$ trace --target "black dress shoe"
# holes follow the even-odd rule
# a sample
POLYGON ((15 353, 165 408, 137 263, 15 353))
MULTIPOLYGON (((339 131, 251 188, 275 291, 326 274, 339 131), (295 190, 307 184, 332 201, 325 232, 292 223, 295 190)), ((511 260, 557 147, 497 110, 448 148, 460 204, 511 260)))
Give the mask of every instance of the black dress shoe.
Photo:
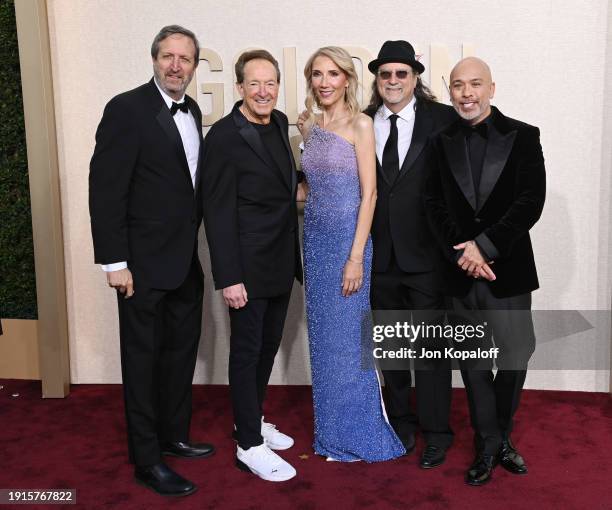
POLYGON ((414 450, 416 443, 416 441, 414 433, 406 435, 400 437, 400 439, 405 449, 405 454, 403 455, 409 455, 414 450))
POLYGON ((446 451, 442 448, 435 445, 427 445, 424 450, 421 457, 420 463, 420 467, 424 469, 428 469, 436 467, 444 463, 446 451))
POLYGON ((136 482, 150 489, 163 496, 171 496, 175 497, 186 496, 195 492, 197 488, 192 482, 184 478, 163 463, 159 463, 154 465, 146 467, 136 467, 134 473, 136 482))
POLYGON ((192 444, 185 442, 168 442, 161 445, 161 454, 166 455, 187 458, 203 458, 208 457, 214 454, 215 450, 214 446, 206 443, 196 444, 192 444))
POLYGON ((518 452, 509 438, 506 440, 503 439, 499 454, 499 462, 504 469, 514 474, 527 474, 528 470, 524 460, 518 452))
POLYGON ((474 461, 466 473, 465 480, 467 484, 477 486, 485 484, 490 480, 495 462, 495 456, 482 453, 478 453, 474 461))

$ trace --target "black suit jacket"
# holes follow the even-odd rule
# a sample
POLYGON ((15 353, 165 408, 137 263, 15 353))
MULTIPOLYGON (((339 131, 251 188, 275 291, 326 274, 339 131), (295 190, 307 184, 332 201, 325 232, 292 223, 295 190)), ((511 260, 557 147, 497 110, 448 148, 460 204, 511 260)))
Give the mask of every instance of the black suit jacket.
POLYGON ((204 220, 211 257, 212 271, 216 289, 220 289, 243 282, 249 298, 273 297, 290 291, 294 277, 302 282, 302 273, 296 203, 297 179, 295 164, 289 144, 287 116, 275 109, 272 113, 272 122, 278 124, 292 167, 280 171, 272 160, 259 134, 239 110, 241 100, 234 107, 231 113, 213 125, 206 136, 203 160, 202 194, 204 209, 204 220))
MULTIPOLYGON (((391 182, 381 168, 381 162, 377 160, 377 202, 372 227, 373 253, 373 272, 387 272, 393 250, 399 266, 404 272, 426 272, 434 269, 437 246, 430 232, 425 213, 423 199, 424 184, 428 169, 428 159, 427 155, 430 137, 457 118, 453 108, 440 103, 417 100, 416 104, 414 129, 410 146, 398 176, 391 182)), ((377 110, 365 112, 374 117, 377 110)))
POLYGON ((197 244, 197 234, 202 215, 199 180, 202 148, 201 113, 196 102, 186 95, 186 100, 197 125, 200 136, 200 153, 195 192, 179 132, 167 106, 153 80, 148 83, 113 98, 106 106, 96 133, 96 145, 90 165, 89 186, 89 202, 95 258, 96 263, 105 264, 127 261, 136 281, 153 288, 166 289, 177 288, 186 278, 197 244))
POLYGON ((445 256, 444 269, 446 287, 449 294, 456 297, 464 297, 473 285, 473 278, 468 277, 456 264, 457 252, 452 246, 465 241, 474 239, 494 263, 491 267, 497 279, 489 284, 494 296, 500 298, 518 295, 537 289, 539 285, 529 232, 541 215, 545 198, 545 169, 538 128, 504 116, 492 106, 492 116, 479 190, 474 190, 461 121, 455 122, 435 139, 432 154, 432 169, 427 183, 426 202, 428 217, 445 256))

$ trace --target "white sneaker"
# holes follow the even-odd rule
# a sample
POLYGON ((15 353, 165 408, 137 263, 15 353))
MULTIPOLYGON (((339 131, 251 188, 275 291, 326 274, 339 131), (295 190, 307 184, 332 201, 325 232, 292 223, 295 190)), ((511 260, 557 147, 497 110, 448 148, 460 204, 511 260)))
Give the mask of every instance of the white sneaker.
POLYGON ((270 423, 264 422, 262 416, 261 435, 266 445, 273 450, 284 450, 294 446, 294 440, 289 436, 277 430, 276 426, 270 423))
POLYGON ((278 482, 288 480, 296 476, 296 470, 288 463, 274 452, 264 443, 264 444, 244 450, 239 446, 237 446, 237 454, 236 463, 237 467, 244 471, 250 471, 264 480, 278 482))

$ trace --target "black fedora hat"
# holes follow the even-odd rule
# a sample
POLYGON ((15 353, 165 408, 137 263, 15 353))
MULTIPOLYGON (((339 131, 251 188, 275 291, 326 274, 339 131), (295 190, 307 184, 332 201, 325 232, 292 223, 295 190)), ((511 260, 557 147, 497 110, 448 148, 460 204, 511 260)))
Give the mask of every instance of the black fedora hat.
POLYGON ((414 47, 409 42, 401 40, 396 41, 386 41, 381 48, 378 55, 378 58, 372 61, 368 65, 368 69, 375 75, 379 66, 386 63, 393 63, 398 62, 407 64, 420 74, 424 73, 425 68, 421 63, 416 60, 414 47))

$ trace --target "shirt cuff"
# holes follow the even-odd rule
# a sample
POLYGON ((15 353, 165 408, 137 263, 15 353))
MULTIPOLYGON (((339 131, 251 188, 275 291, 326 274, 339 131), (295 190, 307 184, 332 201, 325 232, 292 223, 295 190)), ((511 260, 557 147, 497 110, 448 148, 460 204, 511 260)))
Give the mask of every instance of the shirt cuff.
POLYGON ((482 253, 483 256, 486 260, 488 262, 492 261, 498 258, 500 254, 496 247, 484 232, 482 232, 474 239, 482 253))
POLYGON ((104 271, 107 272, 111 272, 120 270, 125 269, 128 267, 126 262, 119 262, 115 263, 105 265, 103 263, 101 266, 104 271))

